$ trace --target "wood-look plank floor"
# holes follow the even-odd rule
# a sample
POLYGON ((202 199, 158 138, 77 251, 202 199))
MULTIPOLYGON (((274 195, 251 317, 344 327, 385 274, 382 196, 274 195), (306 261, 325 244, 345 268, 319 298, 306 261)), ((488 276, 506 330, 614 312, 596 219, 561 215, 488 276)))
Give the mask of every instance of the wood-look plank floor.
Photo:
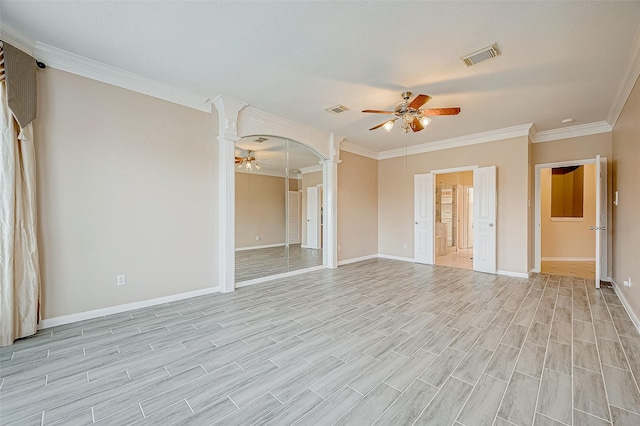
POLYGON ((255 279, 322 265, 323 261, 322 250, 316 249, 302 248, 300 244, 291 244, 288 248, 284 246, 249 250, 243 250, 235 252, 236 282, 238 283, 255 279))
POLYGON ((591 280, 595 279, 595 261, 541 261, 541 272, 546 274, 567 276, 580 278, 591 279, 591 280))
POLYGON ((526 279, 484 274, 466 270, 377 259, 238 289, 235 293, 209 295, 49 329, 0 349, 0 423, 4 425, 102 424, 339 425, 531 425, 640 425, 640 336, 611 288, 595 289, 593 281, 542 274, 526 279))

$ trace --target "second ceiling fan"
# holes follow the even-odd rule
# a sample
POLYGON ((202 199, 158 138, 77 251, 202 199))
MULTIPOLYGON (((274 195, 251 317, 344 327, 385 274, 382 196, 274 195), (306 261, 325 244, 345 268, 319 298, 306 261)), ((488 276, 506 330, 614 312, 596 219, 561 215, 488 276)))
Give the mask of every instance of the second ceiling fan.
POLYGON ((414 132, 422 131, 431 121, 430 116, 457 115, 460 111, 460 107, 447 108, 419 109, 432 98, 430 96, 422 94, 417 95, 410 103, 409 99, 413 93, 403 91, 402 96, 404 100, 392 111, 372 110, 363 110, 362 113, 392 114, 397 117, 386 121, 368 130, 374 130, 382 127, 388 132, 392 129, 396 120, 402 119, 402 128, 405 133, 410 129, 414 132))

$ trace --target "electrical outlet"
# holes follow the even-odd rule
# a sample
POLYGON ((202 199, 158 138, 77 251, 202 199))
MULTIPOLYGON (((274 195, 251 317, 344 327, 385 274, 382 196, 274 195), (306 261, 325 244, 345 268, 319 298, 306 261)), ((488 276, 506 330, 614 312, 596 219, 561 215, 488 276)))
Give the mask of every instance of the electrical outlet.
POLYGON ((256 241, 259 241, 261 239, 259 238, 261 237, 257 236, 255 237, 256 241))
POLYGON ((408 248, 408 244, 406 243, 404 243, 403 246, 404 249, 407 249, 408 248))
POLYGON ((120 286, 125 285, 126 283, 126 276, 124 275, 117 275, 117 285, 120 286))
POLYGON ((624 280, 623 283, 624 287, 630 287, 630 282, 628 280, 624 280))

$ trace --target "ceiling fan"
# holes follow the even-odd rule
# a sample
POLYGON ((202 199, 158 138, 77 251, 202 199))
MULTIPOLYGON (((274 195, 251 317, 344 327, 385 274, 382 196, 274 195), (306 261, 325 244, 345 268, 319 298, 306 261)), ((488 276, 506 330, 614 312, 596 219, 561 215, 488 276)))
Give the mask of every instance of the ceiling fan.
POLYGON ((235 159, 235 164, 239 169, 243 168, 250 172, 255 168, 256 170, 260 170, 261 166, 260 164, 256 162, 256 159, 251 150, 248 150, 246 155, 244 157, 240 157, 236 156, 235 159))
POLYGON ((401 119, 402 125, 402 130, 407 134, 410 128, 414 133, 422 130, 432 121, 428 116, 457 115, 460 111, 460 107, 447 108, 419 109, 432 98, 430 96, 422 94, 417 95, 410 103, 409 99, 413 93, 403 91, 402 96, 404 100, 395 107, 394 111, 368 110, 363 110, 362 113, 393 114, 396 118, 391 119, 380 124, 368 130, 374 130, 383 127, 388 133, 392 129, 396 120, 401 119))

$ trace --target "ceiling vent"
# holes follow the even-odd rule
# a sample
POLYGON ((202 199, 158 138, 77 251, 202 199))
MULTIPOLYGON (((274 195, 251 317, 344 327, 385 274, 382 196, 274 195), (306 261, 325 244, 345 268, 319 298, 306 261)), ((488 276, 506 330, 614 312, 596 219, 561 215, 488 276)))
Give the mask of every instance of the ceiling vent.
POLYGON ((494 44, 485 48, 479 50, 468 55, 461 57, 461 59, 467 67, 469 67, 478 63, 501 55, 502 54, 496 42, 494 44))
POLYGON ((259 137, 255 139, 255 142, 260 143, 264 142, 264 141, 268 140, 268 138, 260 137, 259 137))
POLYGON ((326 109, 325 111, 326 111, 333 114, 339 114, 341 113, 349 110, 349 108, 343 105, 337 105, 326 109))

